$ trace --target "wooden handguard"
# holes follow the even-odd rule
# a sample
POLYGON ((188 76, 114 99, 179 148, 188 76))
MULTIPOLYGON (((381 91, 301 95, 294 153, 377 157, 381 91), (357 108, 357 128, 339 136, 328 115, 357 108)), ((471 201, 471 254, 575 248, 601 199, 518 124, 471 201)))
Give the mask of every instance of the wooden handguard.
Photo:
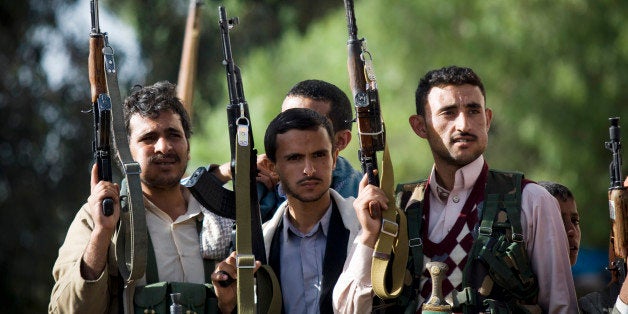
POLYGON ((612 239, 615 255, 620 258, 625 259, 628 255, 628 189, 624 187, 625 188, 614 188, 609 190, 609 208, 612 225, 612 239))
POLYGON ((90 34, 89 45, 88 70, 90 86, 91 86, 91 99, 92 103, 96 103, 98 99, 98 95, 107 93, 107 88, 105 75, 103 50, 104 46, 104 34, 100 33, 90 34))

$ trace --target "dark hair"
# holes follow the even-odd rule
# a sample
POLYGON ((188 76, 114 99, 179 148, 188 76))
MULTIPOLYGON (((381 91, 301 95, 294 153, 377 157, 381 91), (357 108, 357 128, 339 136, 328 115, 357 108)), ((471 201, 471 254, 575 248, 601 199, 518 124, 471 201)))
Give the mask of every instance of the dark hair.
POLYGON ((162 112, 170 110, 179 115, 186 138, 189 139, 192 133, 189 116, 182 103, 176 95, 176 85, 166 81, 161 81, 149 86, 136 85, 132 88, 131 93, 125 100, 123 109, 127 133, 129 133, 129 123, 133 114, 138 113, 143 117, 155 118, 162 112))
POLYGON ((539 181, 538 184, 543 187, 553 196, 559 200, 565 202, 570 199, 574 199, 572 192, 565 186, 561 184, 555 182, 547 181, 539 181))
POLYGON ((313 110, 305 108, 293 108, 282 112, 272 120, 266 130, 264 141, 265 151, 267 156, 272 162, 276 162, 276 153, 277 147, 276 140, 278 134, 283 134, 293 129, 302 130, 317 130, 321 127, 324 127, 327 132, 330 141, 332 145, 332 151, 334 146, 334 133, 330 122, 326 117, 313 110))
POLYGON ((286 96, 298 96, 320 101, 325 101, 330 102, 330 109, 327 114, 328 118, 332 121, 334 132, 345 130, 351 131, 353 118, 352 113, 352 107, 349 99, 343 91, 335 85, 321 80, 312 79, 302 81, 293 86, 287 94, 286 96))
POLYGON ((485 89, 481 80, 477 74, 472 69, 463 67, 454 66, 450 66, 439 69, 433 70, 426 73, 424 77, 420 79, 417 89, 415 93, 416 111, 418 115, 424 115, 428 95, 431 89, 436 86, 457 85, 461 85, 468 84, 479 87, 484 98, 486 98, 485 89))

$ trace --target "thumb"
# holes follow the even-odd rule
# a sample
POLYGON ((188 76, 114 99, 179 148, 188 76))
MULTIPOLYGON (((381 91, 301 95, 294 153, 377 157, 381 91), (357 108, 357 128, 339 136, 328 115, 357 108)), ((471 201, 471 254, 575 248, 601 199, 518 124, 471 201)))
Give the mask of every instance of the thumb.
POLYGON ((99 181, 98 174, 98 170, 97 163, 94 163, 92 167, 91 174, 90 188, 94 188, 94 187, 99 181))

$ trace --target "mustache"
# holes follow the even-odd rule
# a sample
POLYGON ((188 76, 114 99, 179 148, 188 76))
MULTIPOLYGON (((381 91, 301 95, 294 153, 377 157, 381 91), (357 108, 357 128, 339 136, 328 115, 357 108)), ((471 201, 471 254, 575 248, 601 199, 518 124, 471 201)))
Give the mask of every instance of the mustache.
POLYGON ((458 138, 472 138, 473 140, 477 140, 477 136, 471 133, 467 132, 460 132, 453 135, 452 134, 451 140, 452 142, 456 140, 458 138))
POLYGON ((307 177, 302 179, 297 182, 297 184, 301 184, 308 181, 315 181, 322 182, 323 180, 321 178, 313 176, 309 177, 307 177))
POLYGON ((179 156, 176 154, 172 153, 170 154, 157 154, 150 157, 149 160, 150 163, 161 162, 168 160, 174 160, 174 162, 179 162, 180 160, 179 156))

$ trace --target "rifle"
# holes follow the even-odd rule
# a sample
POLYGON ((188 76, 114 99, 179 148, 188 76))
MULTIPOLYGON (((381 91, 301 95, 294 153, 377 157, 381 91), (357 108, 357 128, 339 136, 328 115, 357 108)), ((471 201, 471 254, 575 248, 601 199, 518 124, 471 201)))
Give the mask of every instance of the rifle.
POLYGON ((610 185, 608 193, 609 207, 609 214, 612 226, 610 238, 609 253, 609 265, 608 269, 612 276, 611 283, 615 282, 621 284, 626 276, 626 258, 628 255, 628 198, 627 188, 623 186, 621 169, 622 167, 619 117, 609 118, 610 123, 609 132, 611 141, 605 142, 605 147, 612 152, 612 159, 609 167, 610 181, 610 185))
MULTIPOLYGON (((99 22, 98 4, 97 0, 92 0, 90 4, 91 6, 91 28, 89 44, 88 70, 91 89, 91 96, 93 116, 94 136, 92 147, 94 157, 98 170, 98 180, 112 181, 111 156, 110 146, 111 126, 111 102, 107 93, 106 77, 105 77, 103 48, 104 48, 106 34, 100 31, 99 22)), ((113 214, 113 199, 107 198, 102 201, 102 211, 105 216, 109 216, 113 214)))
POLYGON ((177 95, 182 101, 191 118, 193 109, 193 96, 196 73, 200 32, 200 10, 203 0, 190 0, 190 4, 187 18, 180 66, 177 87, 177 95))
POLYGON ((231 157, 231 170, 235 196, 236 224, 237 278, 237 287, 238 311, 244 313, 253 313, 256 309, 253 270, 256 258, 264 264, 266 260, 264 244, 261 229, 261 218, 255 185, 257 172, 256 164, 257 154, 254 144, 248 105, 244 96, 243 86, 239 67, 233 61, 229 31, 238 24, 237 16, 228 20, 225 7, 219 6, 219 23, 224 57, 223 64, 226 70, 226 75, 229 97, 227 112, 231 157), (253 255, 255 245, 258 245, 257 254, 253 255), (255 234, 259 236, 252 237, 255 234))
POLYGON ((358 154, 359 159, 363 172, 367 174, 369 183, 374 185, 379 186, 379 177, 377 173, 377 151, 384 151, 384 133, 375 74, 374 74, 371 55, 366 48, 366 42, 364 38, 358 40, 357 33, 357 28, 352 0, 344 0, 345 4, 349 37, 348 42, 348 68, 350 84, 354 100, 360 147, 358 154))
MULTIPOLYGON (((90 36, 89 71, 94 117, 95 139, 93 145, 99 172, 99 180, 111 181, 111 168, 110 139, 114 142, 118 152, 117 157, 125 178, 122 183, 120 201, 121 209, 118 227, 115 251, 119 271, 123 280, 122 305, 124 313, 133 313, 133 294, 136 281, 143 277, 145 272, 147 254, 146 249, 147 233, 143 197, 139 175, 141 171, 139 164, 132 159, 124 123, 122 102, 119 90, 113 48, 109 45, 107 34, 101 32, 99 27, 98 0, 91 0, 91 14, 92 26, 90 36)), ((113 214, 113 201, 106 198, 103 202, 103 214, 109 215, 113 214)))
MULTIPOLYGON (((388 210, 382 211, 382 228, 375 249, 371 274, 374 292, 382 299, 396 298, 402 290, 408 251, 406 220, 405 214, 396 207, 393 192, 394 178, 388 150, 385 140, 385 130, 381 113, 378 90, 372 62, 372 57, 366 46, 365 38, 358 39, 353 0, 344 0, 349 38, 348 43, 348 69, 350 86, 352 91, 358 127, 359 143, 360 148, 358 154, 362 170, 367 175, 369 184, 380 186, 389 199, 388 210), (383 151, 383 168, 381 172, 381 186, 377 160, 377 151, 383 151), (391 271, 393 278, 386 278, 391 271)), ((371 208, 371 212, 380 210, 377 208, 371 208)))

